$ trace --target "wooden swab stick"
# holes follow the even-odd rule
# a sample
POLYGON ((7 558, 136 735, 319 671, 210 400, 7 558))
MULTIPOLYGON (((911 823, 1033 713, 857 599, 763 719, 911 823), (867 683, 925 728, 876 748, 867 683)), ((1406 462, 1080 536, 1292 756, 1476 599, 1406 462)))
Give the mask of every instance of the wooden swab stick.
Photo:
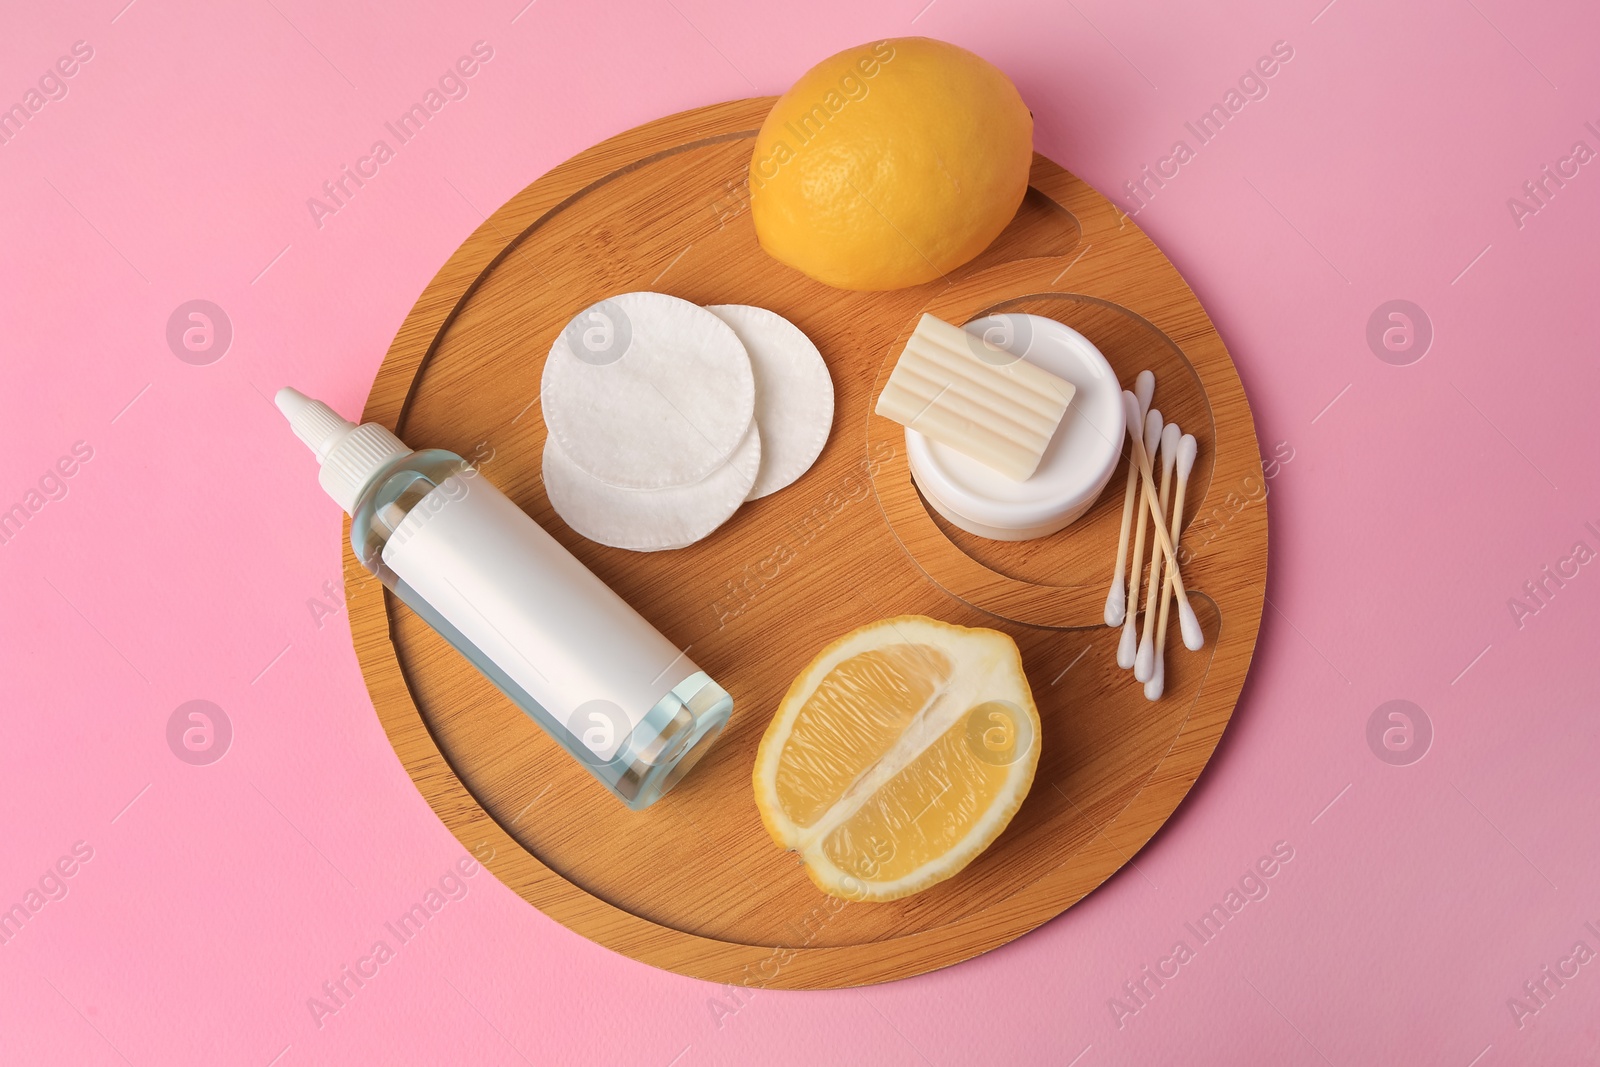
MULTIPOLYGON (((1149 458, 1142 440, 1134 435, 1133 445, 1140 468, 1143 486, 1143 494, 1148 512, 1155 516, 1154 526, 1158 545, 1167 557, 1179 606, 1180 627, 1185 647, 1193 651, 1203 647, 1204 637, 1197 618, 1189 601, 1173 546, 1165 527, 1163 517, 1160 513, 1156 489, 1149 458)), ((1124 393, 1125 410, 1129 408, 1130 394, 1124 393)))
MULTIPOLYGON (((1181 544, 1180 539, 1187 484, 1197 453, 1197 441, 1192 435, 1184 434, 1177 449, 1177 484, 1172 514, 1171 539, 1175 545, 1181 544)), ((1163 584, 1158 624, 1155 641, 1153 674, 1144 687, 1147 700, 1159 700, 1164 691, 1164 652, 1172 589, 1172 575, 1168 573, 1163 584)))
MULTIPOLYGON (((1140 509, 1136 529, 1129 581, 1127 605, 1136 610, 1139 601, 1140 583, 1144 567, 1144 550, 1148 515, 1144 509, 1140 509)), ((1117 656, 1118 664, 1124 669, 1131 669, 1135 663, 1138 636, 1135 624, 1135 610, 1131 610, 1125 614, 1117 656)), ((1139 456, 1158 448, 1163 425, 1160 411, 1153 408, 1146 413, 1143 430, 1143 445, 1137 442, 1138 435, 1136 431, 1129 434, 1137 440, 1135 447, 1140 448, 1139 456)), ((1125 408, 1130 400, 1137 401, 1131 394, 1124 391, 1125 408)), ((1158 518, 1156 526, 1162 525, 1158 518)))
MULTIPOLYGON (((1119 536, 1117 561, 1114 577, 1109 590, 1105 608, 1104 620, 1107 626, 1120 626, 1125 618, 1126 602, 1126 566, 1128 558, 1129 540, 1137 495, 1138 469, 1130 452, 1125 497, 1119 536)), ((1144 370, 1137 375, 1133 392, 1138 401, 1141 425, 1149 408, 1155 383, 1152 371, 1144 370)))
MULTIPOLYGON (((1135 662, 1135 678, 1142 682, 1149 681, 1153 671, 1154 655, 1152 642, 1156 617, 1157 597, 1162 588, 1162 555, 1152 551, 1149 582, 1142 631, 1135 662)), ((1164 523, 1166 510, 1171 497, 1172 478, 1181 432, 1177 424, 1170 422, 1164 426, 1159 450, 1162 463, 1162 475, 1160 489, 1160 510, 1162 517, 1157 524, 1164 523)))

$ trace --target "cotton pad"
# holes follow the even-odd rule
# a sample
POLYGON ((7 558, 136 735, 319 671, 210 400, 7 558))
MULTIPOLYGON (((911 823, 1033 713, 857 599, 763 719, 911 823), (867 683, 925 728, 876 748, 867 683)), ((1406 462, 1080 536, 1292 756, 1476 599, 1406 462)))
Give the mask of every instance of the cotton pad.
POLYGON ((754 382, 750 359, 735 332, 717 316, 695 304, 660 293, 633 292, 603 300, 575 316, 553 343, 542 374, 541 401, 545 423, 566 458, 579 470, 610 486, 651 490, 696 484, 728 462, 752 425, 754 409, 754 382))
POLYGON ((577 533, 597 543, 637 551, 652 551, 685 547, 709 535, 733 515, 748 494, 760 468, 763 448, 760 432, 753 424, 728 461, 701 481, 684 486, 648 490, 620 488, 597 479, 574 464, 553 437, 547 437, 542 461, 543 477, 548 498, 559 515, 577 533))
POLYGON ((761 465, 748 499, 755 500, 790 485, 808 470, 822 450, 830 433, 834 407, 834 390, 828 369, 817 347, 798 327, 774 312, 753 305, 710 305, 706 309, 725 321, 743 343, 753 367, 755 384, 755 419, 761 433, 761 465))

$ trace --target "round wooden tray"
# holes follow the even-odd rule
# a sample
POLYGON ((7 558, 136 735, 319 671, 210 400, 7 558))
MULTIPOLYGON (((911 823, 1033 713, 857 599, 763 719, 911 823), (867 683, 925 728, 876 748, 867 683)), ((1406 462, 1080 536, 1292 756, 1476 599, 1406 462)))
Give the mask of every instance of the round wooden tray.
POLYGON ((505 883, 555 920, 614 951, 679 973, 734 984, 815 989, 887 981, 951 964, 1000 945, 1058 915, 1118 870, 1171 815, 1211 755, 1241 690, 1259 629, 1267 564, 1258 447, 1243 389, 1219 336, 1188 286, 1152 243, 1104 198, 1042 156, 1017 219, 981 257, 939 283, 883 294, 833 291, 775 262, 758 247, 747 209, 745 177, 753 137, 772 101, 753 98, 675 115, 619 135, 562 164, 510 200, 470 236, 425 289, 388 351, 364 413, 414 445, 459 451, 719 681, 736 703, 724 737, 675 791, 643 813, 626 811, 484 678, 345 553, 353 639, 380 721, 416 785, 449 829, 505 883), (1152 704, 1114 660, 1117 633, 1099 624, 1115 552, 1123 472, 1088 517, 1050 538, 1017 544, 986 543, 932 517, 908 479, 901 428, 869 413, 884 374, 924 307, 957 323, 996 309, 1054 316, 1095 340, 1126 383, 1147 366, 1159 375, 1155 404, 1199 438, 1200 456, 1189 496, 1185 573, 1209 643, 1192 655, 1170 640, 1166 697, 1152 704), (823 896, 761 827, 749 780, 756 746, 786 687, 814 652, 857 625, 904 612, 1003 629, 1017 639, 1043 720, 1042 755, 1032 792, 1002 837, 957 877, 904 901, 850 904, 823 896), (816 466, 792 487, 746 506, 711 538, 681 551, 639 554, 601 547, 576 535, 552 512, 539 478, 545 429, 537 401, 543 358, 569 317, 606 295, 637 289, 661 290, 698 303, 756 303, 790 318, 819 345, 836 383, 835 428, 816 466))

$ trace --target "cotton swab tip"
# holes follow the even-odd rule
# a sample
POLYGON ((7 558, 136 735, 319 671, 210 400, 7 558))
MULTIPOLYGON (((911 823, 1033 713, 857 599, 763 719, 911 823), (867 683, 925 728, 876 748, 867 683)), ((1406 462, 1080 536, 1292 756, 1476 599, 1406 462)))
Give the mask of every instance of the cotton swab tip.
POLYGON ((1121 625, 1125 619, 1126 599, 1126 588, 1124 582, 1116 581, 1110 588, 1105 606, 1104 619, 1106 625, 1113 627, 1121 625))
POLYGON ((1147 700, 1155 701, 1160 699, 1164 691, 1164 664, 1161 660, 1157 660, 1151 677, 1145 682, 1144 691, 1147 700))
POLYGON ((1169 422, 1164 425, 1162 432, 1161 447, 1164 452, 1176 456, 1182 433, 1178 425, 1174 422, 1169 422))
POLYGON ((1197 651, 1204 646, 1204 636, 1200 625, 1191 605, 1184 600, 1179 600, 1179 613, 1182 636, 1185 647, 1191 651, 1197 651))
POLYGON ((1145 451, 1148 455, 1152 456, 1156 453, 1161 437, 1164 425, 1161 413, 1158 409, 1151 408, 1145 417, 1143 442, 1145 451))
POLYGON ((1147 634, 1140 642, 1136 654, 1134 670, 1136 680, 1143 682, 1149 680, 1153 676, 1154 662, 1153 644, 1147 634))
POLYGON ((1190 475, 1197 457, 1197 442, 1194 436, 1190 434, 1184 434, 1179 442, 1177 456, 1177 468, 1180 479, 1187 479, 1190 475))
POLYGON ((1133 391, 1138 401, 1141 416, 1148 411, 1152 399, 1155 386, 1155 375, 1148 369, 1140 372, 1136 377, 1133 391))
POLYGON ((1135 664, 1137 645, 1137 638, 1132 623, 1131 615, 1125 622, 1117 652, 1117 662, 1119 667, 1123 669, 1131 669, 1135 664))
POLYGON ((1133 392, 1124 390, 1122 394, 1126 428, 1131 433, 1136 433, 1143 424, 1144 420, 1144 415, 1138 399, 1133 392))

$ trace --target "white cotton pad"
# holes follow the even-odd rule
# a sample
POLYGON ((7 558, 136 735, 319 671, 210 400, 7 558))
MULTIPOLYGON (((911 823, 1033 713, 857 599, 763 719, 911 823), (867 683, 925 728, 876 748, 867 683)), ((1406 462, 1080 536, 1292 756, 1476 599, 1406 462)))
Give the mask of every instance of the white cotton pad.
POLYGON ((755 375, 755 420, 761 431, 762 445, 761 466, 747 499, 755 500, 788 486, 806 472, 817 458, 829 437, 834 409, 834 389, 828 369, 818 349, 801 330, 782 316, 758 306, 711 305, 706 308, 728 323, 747 350, 755 375))
POLYGON ((658 489, 696 484, 727 463, 753 423, 754 383, 750 360, 734 331, 717 316, 692 303, 660 293, 633 292, 603 300, 575 316, 553 343, 542 374, 541 401, 545 424, 567 458, 582 471, 607 484, 632 489, 658 489))
POLYGON ((753 424, 728 461, 699 482, 684 486, 647 490, 618 488, 597 479, 574 464, 553 437, 547 437, 542 460, 543 477, 548 498, 559 515, 575 532, 598 543, 639 552, 683 548, 709 535, 734 514, 747 495, 761 465, 763 447, 759 430, 753 424))

